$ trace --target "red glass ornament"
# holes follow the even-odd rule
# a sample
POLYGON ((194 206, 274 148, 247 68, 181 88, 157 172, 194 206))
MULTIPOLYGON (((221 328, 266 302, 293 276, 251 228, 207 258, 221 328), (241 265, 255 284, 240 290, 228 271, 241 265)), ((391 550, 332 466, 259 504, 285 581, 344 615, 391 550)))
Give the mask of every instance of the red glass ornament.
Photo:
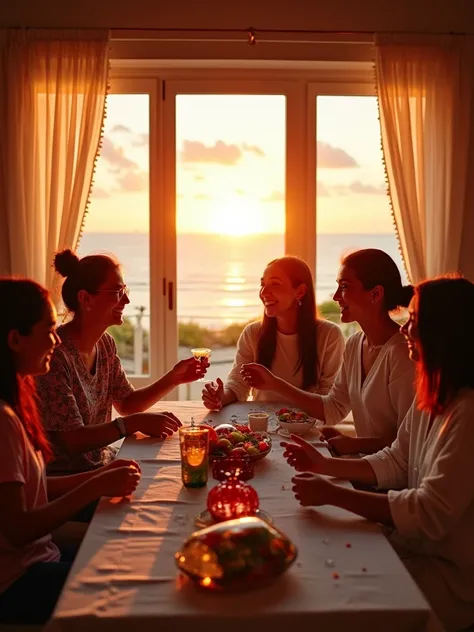
POLYGON ((247 516, 253 516, 259 507, 259 500, 257 492, 250 485, 234 477, 220 483, 209 492, 207 500, 207 508, 216 522, 234 519, 247 516))

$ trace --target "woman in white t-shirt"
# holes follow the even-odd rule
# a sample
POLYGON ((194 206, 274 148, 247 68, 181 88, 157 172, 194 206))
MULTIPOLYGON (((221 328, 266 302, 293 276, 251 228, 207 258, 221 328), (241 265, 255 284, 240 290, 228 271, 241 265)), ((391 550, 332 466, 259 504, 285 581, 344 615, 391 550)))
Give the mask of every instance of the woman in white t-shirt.
MULTIPOLYGON (((251 389, 239 373, 243 363, 257 362, 271 369, 277 376, 298 388, 323 394, 328 393, 341 364, 344 347, 344 340, 339 327, 331 322, 318 318, 315 300, 314 283, 310 269, 302 259, 294 256, 284 256, 270 262, 264 270, 259 296, 264 306, 264 315, 261 321, 251 323, 245 327, 237 343, 237 351, 233 366, 225 384, 220 379, 205 386, 202 395, 205 406, 213 411, 235 401, 247 401, 251 389)), ((278 393, 253 389, 253 401, 282 401, 278 393)))
POLYGON ((389 255, 378 249, 364 249, 348 254, 342 261, 337 280, 338 288, 333 298, 340 306, 342 323, 358 322, 362 330, 350 336, 346 344, 342 366, 329 393, 324 395, 304 392, 267 369, 256 364, 245 364, 242 368, 242 374, 247 383, 256 388, 277 392, 280 400, 297 406, 326 423, 323 433, 335 452, 342 454, 371 453, 391 444, 396 436, 397 430, 414 398, 414 367, 409 357, 407 345, 399 330, 399 326, 391 317, 390 313, 399 308, 408 306, 413 293, 412 285, 402 286, 399 269, 389 255), (357 437, 348 437, 331 428, 344 419, 351 410, 357 437))
POLYGON ((443 277, 418 284, 409 309, 409 320, 402 330, 407 339, 411 357, 416 363, 416 398, 405 418, 392 445, 362 459, 325 458, 314 446, 292 435, 293 443, 284 443, 286 460, 300 473, 292 479, 297 500, 304 506, 334 505, 386 526, 389 540, 448 631, 471 630, 474 623, 474 548, 472 544, 474 529, 474 478, 472 474, 472 457, 474 450, 474 339, 472 332, 472 321, 474 310, 474 283, 462 278, 443 277), (362 492, 335 484, 327 476, 342 478, 389 490, 387 494, 362 492), (456 306, 454 321, 440 328, 440 310, 448 306, 456 306))
POLYGON ((51 449, 45 437, 36 407, 34 382, 32 376, 46 373, 55 347, 59 340, 55 331, 56 313, 46 290, 34 282, 26 279, 0 279, 0 296, 5 309, 0 310, 0 595, 0 623, 31 624, 44 624, 51 614, 71 566, 73 556, 63 554, 53 542, 51 534, 84 507, 101 496, 127 496, 135 489, 140 478, 139 465, 133 461, 116 460, 111 465, 92 472, 65 477, 45 478, 45 464, 51 456, 51 449))

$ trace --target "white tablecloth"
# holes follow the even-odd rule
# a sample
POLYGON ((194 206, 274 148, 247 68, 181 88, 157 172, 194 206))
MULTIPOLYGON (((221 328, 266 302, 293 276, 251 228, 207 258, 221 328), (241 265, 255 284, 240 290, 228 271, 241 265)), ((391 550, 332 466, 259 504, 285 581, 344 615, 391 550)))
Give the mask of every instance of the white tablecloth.
MULTIPOLYGON (((164 442, 140 436, 126 439, 120 453, 122 458, 134 458, 140 462, 143 477, 132 499, 122 501, 103 499, 91 524, 49 627, 52 632, 117 631, 155 632, 187 630, 202 632, 261 632, 265 630, 311 629, 316 631, 357 630, 380 632, 426 630, 430 616, 430 609, 417 587, 377 526, 337 508, 304 509, 299 506, 291 491, 292 470, 283 459, 279 436, 273 434, 273 449, 269 456, 257 463, 255 476, 251 482, 259 494, 261 507, 273 516, 275 525, 291 538, 300 552, 296 563, 270 586, 242 594, 225 594, 206 593, 179 581, 173 555, 194 529, 194 516, 205 508, 207 492, 215 483, 211 476, 206 489, 190 490, 182 486, 180 475, 179 441, 176 435, 164 442)), ((199 422, 207 413, 200 403, 164 402, 153 409, 174 411, 186 424, 192 416, 199 422)), ((226 421, 233 415, 245 420, 248 410, 257 408, 250 403, 230 405, 219 414, 211 413, 207 416, 215 423, 226 421)))

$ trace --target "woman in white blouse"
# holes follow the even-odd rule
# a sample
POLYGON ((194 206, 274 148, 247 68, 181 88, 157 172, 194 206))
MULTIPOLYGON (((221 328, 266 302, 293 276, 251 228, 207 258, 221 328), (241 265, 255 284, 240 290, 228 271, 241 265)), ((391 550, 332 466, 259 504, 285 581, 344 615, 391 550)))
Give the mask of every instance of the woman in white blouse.
MULTIPOLYGON (((247 401, 251 389, 239 373, 242 363, 258 362, 271 369, 278 376, 298 388, 324 394, 329 392, 341 364, 344 345, 344 339, 338 326, 317 316, 313 278, 310 269, 302 259, 294 256, 284 256, 270 262, 264 270, 259 296, 264 306, 264 315, 261 321, 250 323, 243 331, 237 344, 237 351, 233 366, 225 384, 220 379, 205 386, 202 395, 205 406, 212 410, 217 410, 234 401, 247 401)), ((278 393, 253 389, 253 399, 259 401, 283 401, 278 393)))
POLYGON ((294 436, 295 443, 285 443, 285 458, 300 473, 293 478, 295 496, 302 506, 332 504, 392 528, 389 539, 448 631, 462 630, 474 624, 474 549, 472 542, 474 531, 474 477, 472 473, 472 457, 474 450, 474 339, 472 333, 472 318, 474 311, 474 284, 463 278, 445 277, 419 284, 410 306, 410 318, 402 330, 407 339, 411 357, 417 364, 416 398, 400 428, 393 444, 375 454, 359 459, 324 458, 313 446, 294 436), (343 478, 388 489, 388 494, 363 492, 338 486, 320 474, 343 478), (448 306, 456 306, 454 322, 440 329, 439 309, 448 306))
POLYGON ((242 368, 242 374, 247 383, 258 389, 276 391, 279 395, 278 400, 290 403, 300 408, 326 423, 323 434, 337 454, 372 453, 392 443, 396 436, 397 430, 414 398, 414 367, 409 357, 407 344, 390 314, 400 307, 407 307, 414 292, 411 285, 403 286, 398 268, 389 255, 378 249, 364 249, 349 254, 342 261, 337 280, 338 288, 333 298, 340 306, 342 323, 358 322, 362 330, 350 336, 346 344, 342 365, 329 394, 315 394, 304 392, 267 369, 256 364, 245 364, 242 368), (351 410, 357 437, 349 437, 341 434, 331 427, 343 420, 351 410))

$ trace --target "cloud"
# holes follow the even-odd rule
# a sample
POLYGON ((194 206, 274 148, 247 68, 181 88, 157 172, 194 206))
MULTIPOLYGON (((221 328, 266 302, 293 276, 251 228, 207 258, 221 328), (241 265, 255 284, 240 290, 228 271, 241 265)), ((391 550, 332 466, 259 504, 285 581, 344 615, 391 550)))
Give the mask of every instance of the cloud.
POLYGON ((148 189, 149 183, 148 173, 141 171, 134 171, 130 170, 116 180, 119 186, 121 191, 130 192, 136 192, 146 190, 148 189))
POLYGON ((230 166, 235 164, 242 158, 243 152, 252 153, 257 156, 264 157, 265 153, 259 146, 244 143, 240 146, 235 144, 228 144, 223 141, 219 140, 212 145, 207 145, 199 141, 184 140, 182 145, 181 158, 182 162, 193 163, 200 162, 209 163, 213 163, 230 166))
MULTIPOLYGON (((385 194, 385 188, 382 184, 377 187, 369 184, 365 184, 359 181, 355 181, 349 185, 339 185, 331 186, 319 180, 317 182, 317 197, 326 197, 359 194, 385 194)), ((262 202, 278 202, 285 201, 285 194, 280 191, 274 191, 269 195, 261 199, 262 202)))
POLYGON ((135 147, 148 147, 149 145, 149 134, 147 133, 143 133, 141 134, 137 134, 132 141, 132 146, 135 147))
POLYGON ((328 187, 322 182, 318 180, 317 183, 317 197, 326 197, 330 196, 330 191, 328 187))
POLYGON ((134 169, 139 166, 133 161, 124 156, 122 148, 118 147, 108 138, 104 136, 100 153, 101 159, 105 159, 109 164, 124 169, 134 169))
POLYGON ((352 192, 357 194, 384 195, 386 194, 386 187, 383 183, 377 186, 374 186, 370 184, 365 184, 359 181, 355 181, 350 184, 350 189, 352 192))
POLYGON ((219 140, 213 145, 208 146, 199 141, 184 140, 182 145, 181 158, 182 162, 195 162, 214 163, 226 165, 234 165, 239 161, 242 155, 242 151, 238 146, 233 144, 229 145, 224 142, 219 140))
POLYGON ((355 181, 347 185, 338 185, 331 187, 335 194, 341 196, 358 194, 357 195, 386 195, 386 188, 384 184, 376 186, 369 184, 362 183, 361 181, 355 181))
POLYGON ((94 186, 92 190, 91 197, 91 198, 96 199, 105 199, 110 197, 110 193, 103 189, 99 187, 94 186))
POLYGON ((317 196, 320 197, 343 196, 360 195, 386 195, 386 188, 383 183, 376 186, 359 181, 355 181, 347 185, 330 185, 318 180, 317 185, 317 196))
POLYGON ((317 159, 319 168, 351 168, 359 166, 355 159, 342 149, 319 141, 317 143, 317 159))
POLYGON ((271 194, 263 198, 262 197, 262 202, 278 202, 285 201, 285 193, 280 191, 273 191, 271 194))
POLYGON ((118 124, 114 126, 111 131, 113 133, 125 133, 129 134, 132 133, 130 128, 126 126, 121 124, 118 124))
POLYGON ((255 145, 250 145, 246 143, 242 143, 242 148, 244 151, 253 153, 258 156, 263 157, 266 155, 264 151, 259 147, 255 145))

